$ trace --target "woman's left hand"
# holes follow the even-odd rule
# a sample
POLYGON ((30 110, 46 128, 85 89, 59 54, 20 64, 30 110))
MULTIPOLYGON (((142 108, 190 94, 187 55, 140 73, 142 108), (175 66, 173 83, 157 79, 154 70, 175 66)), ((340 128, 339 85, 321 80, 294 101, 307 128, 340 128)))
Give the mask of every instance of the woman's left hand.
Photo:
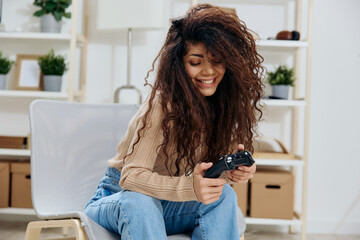
MULTIPOLYGON (((226 172, 228 179, 234 182, 239 183, 247 183, 253 176, 253 175, 256 171, 256 163, 254 163, 251 167, 241 166, 234 170, 230 171, 226 171, 226 172)), ((232 152, 235 153, 240 150, 244 150, 244 145, 240 144, 239 144, 235 150, 232 152)))

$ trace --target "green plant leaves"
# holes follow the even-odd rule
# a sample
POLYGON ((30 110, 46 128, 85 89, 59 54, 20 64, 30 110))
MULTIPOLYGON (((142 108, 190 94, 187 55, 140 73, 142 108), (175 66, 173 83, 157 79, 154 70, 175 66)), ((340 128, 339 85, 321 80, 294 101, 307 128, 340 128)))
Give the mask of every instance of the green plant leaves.
POLYGON ((47 55, 43 57, 39 57, 38 59, 38 63, 43 74, 46 75, 57 75, 62 76, 66 69, 67 69, 64 56, 59 55, 55 55, 53 49, 51 49, 47 55))
POLYGON ((293 68, 289 68, 288 66, 284 65, 279 65, 281 66, 277 67, 275 71, 271 72, 267 72, 267 81, 268 81, 270 85, 287 85, 294 86, 295 77, 294 76, 294 72, 293 68))
POLYGON ((34 16, 40 17, 45 14, 45 9, 41 9, 43 10, 39 10, 34 13, 34 16))
POLYGON ((7 74, 10 70, 12 66, 14 63, 14 61, 12 61, 7 57, 3 56, 2 52, 0 50, 0 74, 7 74))
POLYGON ((56 21, 60 21, 62 16, 62 13, 57 11, 54 11, 53 14, 56 20, 56 21))
POLYGON ((34 5, 41 8, 40 10, 36 11, 33 15, 37 17, 41 17, 45 14, 53 14, 53 15, 57 21, 61 21, 62 17, 69 18, 71 18, 71 14, 70 12, 66 12, 66 9, 72 4, 72 0, 34 0, 33 6, 34 5))

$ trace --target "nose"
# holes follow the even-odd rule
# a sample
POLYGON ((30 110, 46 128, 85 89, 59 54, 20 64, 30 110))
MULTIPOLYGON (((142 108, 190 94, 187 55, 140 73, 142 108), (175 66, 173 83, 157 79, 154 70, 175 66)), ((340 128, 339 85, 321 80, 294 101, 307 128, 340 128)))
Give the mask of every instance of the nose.
POLYGON ((207 61, 205 61, 202 69, 202 73, 207 76, 209 76, 213 75, 215 71, 213 66, 211 62, 207 61))

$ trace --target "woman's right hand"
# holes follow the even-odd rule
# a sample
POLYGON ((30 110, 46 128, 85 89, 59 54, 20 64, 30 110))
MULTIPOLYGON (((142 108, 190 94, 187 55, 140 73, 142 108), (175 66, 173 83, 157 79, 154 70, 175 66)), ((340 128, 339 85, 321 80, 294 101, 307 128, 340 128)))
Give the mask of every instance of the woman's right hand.
POLYGON ((221 196, 223 187, 227 180, 218 178, 217 179, 209 178, 204 178, 203 176, 206 170, 211 167, 214 163, 202 163, 197 166, 196 166, 194 170, 193 181, 193 185, 196 196, 199 202, 201 202, 205 204, 209 204, 218 200, 219 200, 220 196, 221 196))

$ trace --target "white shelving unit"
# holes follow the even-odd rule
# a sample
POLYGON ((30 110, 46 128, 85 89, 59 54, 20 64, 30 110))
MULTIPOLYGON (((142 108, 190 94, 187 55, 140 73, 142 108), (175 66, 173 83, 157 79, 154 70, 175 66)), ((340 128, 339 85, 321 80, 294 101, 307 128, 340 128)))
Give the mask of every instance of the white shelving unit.
POLYGON ((270 106, 287 107, 304 107, 306 106, 306 102, 303 100, 270 100, 266 99, 268 100, 262 100, 261 102, 266 106, 270 106))
POLYGON ((258 40, 256 43, 258 47, 265 48, 279 48, 290 49, 303 48, 308 46, 308 42, 304 41, 300 41, 282 40, 258 40))
POLYGON ((12 158, 16 158, 21 157, 30 159, 30 150, 26 149, 12 149, 0 148, 0 156, 5 158, 7 159, 12 158))
POLYGON ((0 208, 0 214, 5 214, 18 215, 25 216, 23 215, 30 216, 35 216, 35 212, 34 209, 26 208, 13 208, 9 207, 11 208, 0 208))
MULTIPOLYGON (((67 79, 63 77, 63 83, 67 82, 67 90, 59 92, 33 91, 15 90, 10 89, 0 90, 0 105, 0 114, 13 114, 6 105, 17 106, 20 102, 19 109, 23 109, 34 100, 39 99, 47 99, 63 101, 78 101, 83 102, 85 99, 86 70, 87 46, 87 30, 89 6, 89 0, 73 0, 71 7, 72 16, 71 21, 71 28, 69 33, 52 33, 30 32, 0 32, 0 51, 10 45, 12 46, 16 45, 16 53, 22 53, 22 49, 30 46, 34 46, 35 51, 41 49, 42 45, 51 46, 59 46, 63 49, 68 50, 68 68, 67 79), (79 10, 79 3, 82 3, 82 34, 78 30, 79 10), (79 73, 76 77, 76 69, 79 69, 79 73)), ((26 149, 8 149, 0 148, 0 161, 17 161, 30 160, 30 150, 26 149)), ((0 208, 0 215, 12 215, 35 216, 34 210, 25 208, 0 208)), ((13 112, 17 115, 20 110, 16 110, 13 112)), ((19 3, 19 8, 24 7, 19 3)), ((33 2, 28 0, 29 5, 33 2)), ((27 112, 22 113, 27 115, 27 112)))
POLYGON ((35 91, 31 91, 11 90, 0 90, 0 99, 4 100, 4 101, 12 99, 24 99, 28 100, 43 99, 66 100, 70 97, 67 93, 63 92, 55 92, 35 91))
MULTIPOLYGON (((304 29, 303 24, 304 16, 306 16, 307 31, 306 38, 302 37, 301 41, 273 40, 266 40, 260 39, 256 41, 257 47, 261 55, 265 53, 269 55, 278 53, 287 54, 294 56, 293 62, 296 78, 302 77, 303 81, 297 81, 292 100, 264 99, 260 102, 260 106, 265 106, 267 114, 271 116, 272 111, 276 110, 276 114, 280 114, 281 111, 291 111, 291 117, 291 126, 297 131, 293 131, 291 139, 291 148, 294 153, 298 152, 301 144, 301 157, 297 154, 294 159, 256 159, 256 163, 259 168, 264 167, 289 168, 294 172, 301 169, 301 195, 295 198, 301 202, 301 210, 298 214, 294 208, 294 218, 290 220, 284 219, 270 219, 245 217, 246 224, 255 225, 270 225, 285 226, 289 227, 289 231, 293 232, 296 227, 301 229, 301 240, 306 240, 306 220, 307 198, 308 151, 310 100, 311 52, 311 32, 313 4, 313 0, 301 1, 303 0, 295 0, 283 2, 293 2, 295 11, 292 15, 294 16, 294 29, 300 32, 304 29), (300 87, 304 89, 304 97, 302 96, 300 87), (306 64, 305 72, 301 67, 306 64), (299 133, 299 129, 303 129, 304 133, 299 133), (307 9, 303 11, 306 8, 302 7, 307 5, 307 9), (304 51, 306 55, 301 56, 304 51), (302 124, 303 128, 298 127, 302 124)), ((231 5, 225 7, 233 7, 238 4, 252 5, 251 1, 212 0, 214 1, 190 0, 193 5, 206 2, 215 5, 231 5)), ((259 1, 254 1, 253 6, 260 5, 259 1)), ((269 0, 260 2, 266 4, 273 1, 269 0)), ((280 1, 274 1, 276 6, 280 1)), ((289 20, 289 15, 286 15, 286 20, 289 20)), ((284 9, 289 10, 286 6, 284 9)), ((262 14, 257 14, 258 17, 262 14)))
POLYGON ((274 225, 293 226, 300 226, 302 225, 302 221, 298 219, 288 220, 278 219, 274 219, 256 218, 252 218, 246 217, 245 220, 247 224, 260 225, 274 225))

